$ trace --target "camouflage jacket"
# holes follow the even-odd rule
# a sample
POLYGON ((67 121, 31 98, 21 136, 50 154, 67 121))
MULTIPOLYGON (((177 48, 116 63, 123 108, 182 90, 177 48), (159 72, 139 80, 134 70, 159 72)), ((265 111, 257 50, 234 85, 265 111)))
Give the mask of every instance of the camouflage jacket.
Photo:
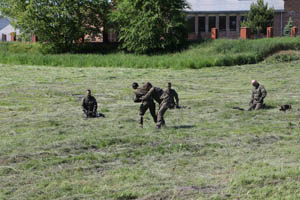
POLYGON ((264 99, 267 95, 267 92, 263 85, 259 85, 258 87, 254 87, 252 91, 251 102, 249 103, 254 103, 252 102, 258 103, 262 103, 264 99))
POLYGON ((164 93, 164 91, 160 88, 156 87, 152 87, 145 96, 142 97, 142 100, 145 101, 146 101, 152 98, 158 103, 160 104, 162 102, 162 98, 161 98, 164 93))
POLYGON ((138 88, 134 90, 133 102, 134 101, 136 103, 142 102, 142 97, 147 94, 148 91, 144 88, 138 88))
POLYGON ((168 103, 170 108, 174 108, 175 106, 179 106, 179 100, 177 92, 173 89, 165 89, 163 94, 161 98, 162 100, 163 101, 168 103), (176 104, 175 102, 176 100, 176 104))
POLYGON ((84 111, 95 112, 97 111, 97 103, 96 99, 92 96, 88 96, 84 98, 83 99, 82 104, 82 108, 84 111))

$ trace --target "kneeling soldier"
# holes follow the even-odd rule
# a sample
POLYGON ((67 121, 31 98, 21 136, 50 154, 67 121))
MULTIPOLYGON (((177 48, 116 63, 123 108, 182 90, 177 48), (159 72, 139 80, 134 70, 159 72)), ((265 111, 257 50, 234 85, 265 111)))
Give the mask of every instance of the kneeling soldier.
POLYGON ((251 82, 254 88, 253 87, 252 93, 251 100, 249 104, 249 106, 250 106, 248 110, 256 110, 263 109, 265 106, 264 102, 264 98, 267 96, 267 92, 263 85, 259 84, 256 80, 252 80, 252 82, 251 82))
MULTIPOLYGON (((83 112, 84 112, 87 118, 92 118, 99 117, 97 111, 97 102, 95 98, 91 94, 91 90, 87 89, 86 92, 86 97, 83 98, 82 105, 83 112)), ((101 116, 103 115, 101 114, 100 114, 101 116)), ((103 116, 104 118, 104 115, 103 116)))

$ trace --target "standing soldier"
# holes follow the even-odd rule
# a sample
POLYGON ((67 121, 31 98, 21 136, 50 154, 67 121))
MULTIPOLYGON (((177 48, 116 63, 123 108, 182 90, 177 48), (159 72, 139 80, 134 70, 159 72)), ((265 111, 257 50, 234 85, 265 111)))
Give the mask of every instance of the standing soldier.
POLYGON ((170 81, 168 84, 168 87, 166 91, 169 92, 170 96, 170 103, 169 107, 170 109, 174 109, 176 106, 176 108, 180 108, 179 104, 179 100, 177 92, 173 89, 172 90, 172 85, 170 81))
POLYGON ((86 97, 83 98, 82 105, 83 112, 85 113, 87 118, 93 117, 91 118, 97 117, 97 102, 95 98, 91 95, 91 91, 92 90, 88 89, 86 91, 86 97))
POLYGON ((142 88, 139 88, 139 87, 138 83, 134 82, 132 85, 132 87, 134 90, 134 97, 133 99, 135 103, 137 103, 141 102, 139 114, 139 124, 142 129, 143 125, 143 117, 147 110, 149 109, 153 119, 156 124, 157 120, 157 117, 155 109, 155 104, 152 98, 147 99, 149 100, 142 101, 141 97, 147 94, 148 91, 147 88, 149 84, 151 85, 151 83, 146 83, 142 88))
POLYGON ((259 84, 256 80, 252 80, 251 84, 252 84, 254 88, 253 87, 252 93, 251 100, 249 104, 249 106, 250 106, 248 110, 250 111, 252 110, 256 110, 263 109, 265 106, 264 102, 264 98, 267 96, 267 92, 263 85, 259 84))

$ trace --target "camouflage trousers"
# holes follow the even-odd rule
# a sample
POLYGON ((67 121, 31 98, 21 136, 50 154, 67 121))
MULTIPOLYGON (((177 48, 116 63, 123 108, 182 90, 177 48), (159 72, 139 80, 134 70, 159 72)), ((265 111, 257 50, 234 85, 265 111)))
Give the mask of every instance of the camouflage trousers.
POLYGON ((263 101, 259 102, 255 102, 251 103, 249 109, 248 108, 249 111, 254 110, 259 110, 265 108, 265 105, 263 101))
POLYGON ((156 123, 157 121, 157 117, 155 107, 155 103, 152 101, 146 101, 148 102, 144 102, 140 105, 139 118, 139 123, 142 127, 143 123, 143 117, 147 110, 149 109, 154 122, 156 123))
POLYGON ((169 103, 167 102, 162 102, 160 105, 158 112, 157 118, 157 122, 156 127, 158 128, 162 128, 160 127, 165 125, 164 115, 166 111, 167 111, 169 107, 169 103))
POLYGON ((94 118, 101 117, 105 117, 105 115, 96 111, 84 111, 85 114, 87 118, 94 118))

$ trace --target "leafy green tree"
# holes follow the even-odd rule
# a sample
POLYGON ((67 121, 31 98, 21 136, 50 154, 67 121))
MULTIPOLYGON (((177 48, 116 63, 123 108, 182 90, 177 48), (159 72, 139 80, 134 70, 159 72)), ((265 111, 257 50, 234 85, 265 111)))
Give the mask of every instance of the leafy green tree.
POLYGON ((118 39, 122 44, 122 48, 130 52, 142 54, 147 53, 151 53, 159 51, 172 51, 180 49, 186 44, 187 36, 187 32, 185 28, 185 15, 182 11, 189 6, 188 5, 185 0, 116 0, 114 5, 115 9, 112 13, 111 18, 118 30, 118 39))
POLYGON ((241 26, 245 26, 251 28, 252 32, 254 33, 256 32, 257 34, 262 33, 266 34, 267 30, 267 27, 273 26, 274 20, 274 8, 268 8, 268 3, 266 3, 265 5, 264 0, 257 0, 257 2, 251 4, 250 12, 248 14, 247 21, 243 22, 241 26))
POLYGON ((288 21, 288 22, 284 28, 284 36, 291 36, 291 29, 293 26, 293 22, 291 16, 288 21))
POLYGON ((23 34, 37 34, 40 41, 46 41, 54 44, 59 48, 68 49, 75 40, 76 42, 86 34, 97 35, 95 36, 101 35, 108 25, 108 16, 111 9, 107 0, 0 0, 0 11, 5 15, 11 18, 14 25, 20 29, 23 34))

